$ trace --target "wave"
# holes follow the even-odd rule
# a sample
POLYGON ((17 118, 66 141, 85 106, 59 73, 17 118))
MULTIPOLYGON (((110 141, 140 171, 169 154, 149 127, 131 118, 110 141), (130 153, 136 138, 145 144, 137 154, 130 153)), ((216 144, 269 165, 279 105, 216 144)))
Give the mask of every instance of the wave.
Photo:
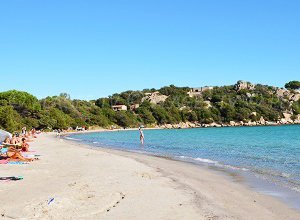
POLYGON ((190 160, 199 162, 207 164, 211 164, 218 167, 227 168, 234 170, 238 170, 246 171, 250 170, 246 168, 242 168, 229 165, 223 164, 222 165, 219 161, 215 161, 210 159, 204 158, 196 158, 185 156, 180 156, 176 158, 180 158, 186 160, 190 160))
POLYGON ((68 137, 63 137, 66 139, 70 140, 81 141, 81 139, 79 139, 68 137))
POLYGON ((276 177, 289 178, 291 177, 291 174, 283 172, 273 170, 259 169, 255 169, 254 171, 259 174, 263 175, 267 175, 276 177))

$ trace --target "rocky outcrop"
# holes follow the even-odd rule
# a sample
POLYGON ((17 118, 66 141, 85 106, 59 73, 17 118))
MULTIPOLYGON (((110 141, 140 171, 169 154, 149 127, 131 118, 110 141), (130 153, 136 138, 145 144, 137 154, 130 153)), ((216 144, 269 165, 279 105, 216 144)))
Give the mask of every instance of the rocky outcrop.
POLYGON ((144 102, 146 100, 150 102, 150 103, 157 104, 162 102, 166 102, 165 101, 168 97, 168 96, 160 94, 159 92, 155 92, 153 93, 145 93, 145 97, 142 98, 141 102, 144 102))
POLYGON ((277 88, 276 93, 277 96, 282 98, 285 97, 289 96, 290 95, 290 91, 286 89, 281 88, 277 88))
POLYGON ((283 119, 282 117, 279 121, 279 123, 284 124, 291 124, 295 122, 292 120, 292 116, 293 114, 289 112, 284 112, 283 115, 283 119))
POLYGON ((265 125, 266 122, 262 116, 258 122, 259 124, 264 125, 265 125))
POLYGON ((235 88, 238 92, 239 91, 243 89, 253 90, 255 89, 255 85, 249 82, 243 81, 239 81, 235 84, 235 88))
POLYGON ((296 117, 296 120, 295 118, 294 123, 299 124, 300 124, 300 115, 299 113, 296 117))
POLYGON ((294 94, 291 94, 289 97, 289 101, 298 101, 300 98, 300 94, 298 93, 294 94))

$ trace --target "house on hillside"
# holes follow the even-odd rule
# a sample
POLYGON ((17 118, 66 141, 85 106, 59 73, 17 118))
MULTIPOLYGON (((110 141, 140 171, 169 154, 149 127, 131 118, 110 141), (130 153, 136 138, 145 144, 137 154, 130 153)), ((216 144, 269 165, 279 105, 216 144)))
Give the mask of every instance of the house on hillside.
POLYGON ((202 87, 192 88, 187 94, 191 97, 199 96, 203 93, 202 92, 210 90, 214 89, 213 88, 212 86, 204 86, 206 87, 202 87))
POLYGON ((112 109, 115 111, 127 111, 127 106, 125 105, 115 105, 111 107, 113 108, 112 109))

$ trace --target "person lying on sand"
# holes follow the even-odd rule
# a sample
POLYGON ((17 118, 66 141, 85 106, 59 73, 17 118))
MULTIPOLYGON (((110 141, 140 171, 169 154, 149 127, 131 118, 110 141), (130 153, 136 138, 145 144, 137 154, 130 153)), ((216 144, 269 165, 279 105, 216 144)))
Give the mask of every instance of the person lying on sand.
POLYGON ((23 157, 21 153, 17 151, 13 151, 9 150, 7 153, 7 158, 8 156, 9 161, 19 161, 30 162, 36 159, 38 158, 25 158, 24 155, 23 157))
MULTIPOLYGON (((15 148, 16 145, 12 144, 11 143, 11 139, 10 141, 9 137, 6 137, 2 144, 4 145, 0 147, 0 156, 4 157, 10 160, 11 161, 22 161, 29 162, 34 160, 39 158, 33 158, 35 159, 29 158, 25 158, 18 149, 15 148)), ((24 149, 28 151, 29 145, 24 141, 24 149), (27 146, 25 145, 27 144, 27 146)), ((22 147, 23 149, 23 146, 22 147)))
POLYGON ((16 149, 12 147, 1 147, 0 151, 0 155, 1 157, 9 160, 10 161, 15 161, 30 162, 37 159, 38 158, 26 158, 16 149))

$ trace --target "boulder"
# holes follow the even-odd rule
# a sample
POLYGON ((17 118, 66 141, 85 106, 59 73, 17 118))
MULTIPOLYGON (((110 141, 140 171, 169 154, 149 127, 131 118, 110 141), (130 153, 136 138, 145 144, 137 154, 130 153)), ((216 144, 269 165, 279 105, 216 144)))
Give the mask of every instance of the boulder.
POLYGON ((257 116, 257 112, 253 112, 249 115, 257 116))
POLYGON ((259 124, 264 125, 266 124, 266 122, 262 116, 261 117, 259 121, 258 120, 259 124))
POLYGON ((229 122, 230 126, 236 126, 236 122, 232 121, 229 122))
POLYGON ((277 96, 283 98, 281 97, 289 96, 290 95, 290 91, 286 89, 280 88, 279 87, 276 91, 276 94, 277 96))
POLYGON ((249 82, 243 81, 239 81, 235 84, 235 88, 238 92, 239 91, 243 89, 253 90, 255 89, 255 85, 249 82))
POLYGON ((291 123, 293 122, 292 118, 291 120, 292 114, 285 112, 284 111, 283 116, 285 118, 281 118, 285 120, 282 121, 285 121, 287 123, 291 123))
POLYGON ((296 124, 300 124, 300 114, 296 115, 294 122, 296 124))
POLYGON ((256 126, 258 124, 256 122, 249 121, 243 125, 247 126, 256 126))
POLYGON ((209 126, 212 127, 223 127, 221 125, 214 122, 212 123, 210 123, 209 126))
POLYGON ((300 98, 300 94, 298 93, 296 94, 291 94, 289 97, 289 101, 291 101, 295 102, 299 100, 300 98))
POLYGON ((155 92, 153 93, 145 93, 145 97, 142 98, 141 102, 145 102, 143 101, 147 100, 151 103, 156 104, 163 102, 165 102, 165 101, 168 97, 168 96, 160 94, 159 92, 155 92))

